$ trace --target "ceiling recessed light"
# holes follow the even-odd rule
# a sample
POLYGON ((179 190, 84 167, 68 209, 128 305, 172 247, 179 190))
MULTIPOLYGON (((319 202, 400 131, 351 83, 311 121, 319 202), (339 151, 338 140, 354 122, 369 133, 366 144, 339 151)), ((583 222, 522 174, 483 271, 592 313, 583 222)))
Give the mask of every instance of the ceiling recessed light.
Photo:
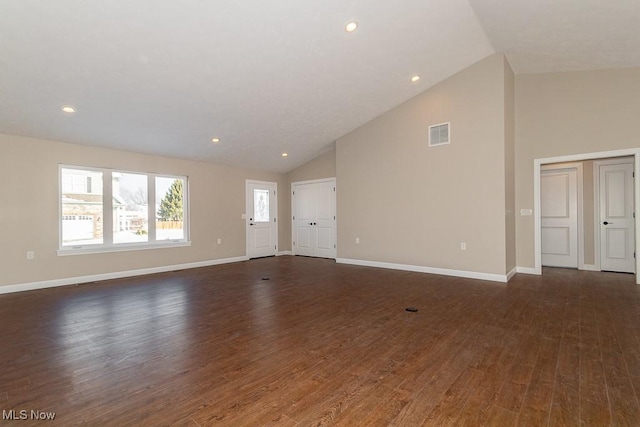
POLYGON ((415 75, 411 77, 411 82, 415 83, 415 82, 419 81, 421 77, 419 75, 415 75))
POLYGON ((220 142, 220 138, 216 137, 215 137, 210 140, 214 143, 218 143, 220 142))
POLYGON ((350 33, 355 31, 358 27, 358 23, 354 21, 350 21, 352 22, 347 23, 345 27, 345 31, 350 33))
POLYGON ((288 155, 288 153, 284 152, 283 154, 282 152, 282 157, 287 157, 288 155))
POLYGON ((74 107, 66 105, 61 107, 62 111, 66 113, 75 113, 76 111, 76 109, 74 107))

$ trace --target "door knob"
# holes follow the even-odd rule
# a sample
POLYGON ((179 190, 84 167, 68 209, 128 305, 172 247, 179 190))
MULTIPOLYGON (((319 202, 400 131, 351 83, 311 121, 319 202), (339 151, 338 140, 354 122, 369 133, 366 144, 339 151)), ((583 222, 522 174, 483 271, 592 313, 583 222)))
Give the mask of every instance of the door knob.
POLYGON ((309 225, 313 225, 312 221, 311 223, 310 221, 309 225))
POLYGON ((609 225, 609 224, 613 225, 613 223, 605 221, 602 223, 605 225, 609 225))
POLYGON ((253 226, 255 224, 253 223, 249 223, 250 226, 253 226))

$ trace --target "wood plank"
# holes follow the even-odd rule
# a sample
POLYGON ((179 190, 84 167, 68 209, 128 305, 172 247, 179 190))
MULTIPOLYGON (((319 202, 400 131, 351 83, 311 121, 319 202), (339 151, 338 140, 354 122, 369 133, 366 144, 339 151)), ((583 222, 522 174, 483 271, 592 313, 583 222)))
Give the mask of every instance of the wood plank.
POLYGON ((542 276, 516 275, 509 284, 337 264, 333 261, 300 257, 278 257, 231 264, 0 296, 0 410, 40 409, 56 412, 56 419, 47 425, 252 425, 296 426, 315 425, 375 426, 454 425, 635 425, 640 417, 640 323, 640 298, 633 276, 546 268, 542 276), (411 305, 419 308, 416 314, 403 310, 411 305))
MULTIPOLYGON (((602 362, 605 375, 613 425, 628 426, 636 425, 640 417, 640 406, 637 399, 622 350, 614 322, 608 305, 600 305, 596 311, 596 315, 599 337, 601 346, 602 362)), ((621 306, 617 303, 616 307, 621 306)))

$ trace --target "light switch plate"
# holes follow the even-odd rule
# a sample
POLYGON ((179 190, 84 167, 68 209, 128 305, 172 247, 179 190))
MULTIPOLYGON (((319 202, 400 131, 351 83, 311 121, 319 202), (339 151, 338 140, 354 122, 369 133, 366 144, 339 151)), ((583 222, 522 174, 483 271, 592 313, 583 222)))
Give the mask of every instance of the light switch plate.
POLYGON ((531 216, 532 214, 532 209, 521 209, 520 211, 520 215, 523 216, 531 216))

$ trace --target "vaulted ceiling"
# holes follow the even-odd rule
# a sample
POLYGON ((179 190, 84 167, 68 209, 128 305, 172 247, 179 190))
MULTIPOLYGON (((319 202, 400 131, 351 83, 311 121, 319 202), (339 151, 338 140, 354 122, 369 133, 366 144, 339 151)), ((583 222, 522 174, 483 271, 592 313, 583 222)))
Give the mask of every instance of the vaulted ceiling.
POLYGON ((27 136, 282 172, 287 172, 329 149, 337 138, 494 52, 504 52, 516 74, 605 68, 640 67, 640 2, 636 0, 338 0, 176 0, 62 0, 46 2, 35 0, 0 0, 0 133, 27 136), (357 21, 358 29, 350 34, 344 28, 349 21, 357 21), (64 105, 75 107, 76 113, 61 112, 64 105))

